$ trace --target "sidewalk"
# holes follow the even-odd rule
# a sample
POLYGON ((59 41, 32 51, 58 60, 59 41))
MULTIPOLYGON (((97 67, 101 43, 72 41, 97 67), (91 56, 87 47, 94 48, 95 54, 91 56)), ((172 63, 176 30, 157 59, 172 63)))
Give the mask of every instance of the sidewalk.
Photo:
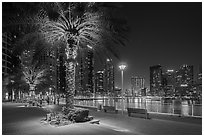
POLYGON ((37 135, 70 135, 123 135, 127 134, 140 135, 202 135, 202 124, 198 123, 188 122, 187 118, 182 122, 180 121, 174 121, 154 118, 150 119, 146 119, 133 117, 129 117, 125 115, 110 113, 106 113, 98 111, 90 110, 90 115, 95 117, 93 119, 100 119, 100 125, 94 124, 90 124, 89 122, 72 124, 70 125, 59 127, 55 127, 48 125, 43 125, 39 122, 48 112, 47 110, 57 111, 61 110, 62 105, 59 106, 55 105, 49 105, 44 108, 30 107, 23 107, 23 104, 9 104, 2 104, 2 126, 3 134, 12 134, 19 135, 17 134, 28 135, 34 134, 37 135))
MULTIPOLYGON (((118 114, 112 113, 106 113, 102 111, 96 111, 92 109, 89 109, 91 117, 93 115, 95 119, 99 119, 100 121, 100 125, 109 127, 114 129, 118 131, 127 132, 135 134, 152 135, 201 135, 202 133, 202 118, 186 117, 182 117, 167 115, 160 114, 150 113, 150 118, 152 119, 146 119, 134 117, 128 117, 126 113, 122 116, 120 111, 118 114)), ((60 106, 51 106, 56 110, 60 110, 60 106)))
POLYGON ((98 112, 90 110, 90 115, 92 115, 96 118, 94 119, 100 119, 101 121, 101 125, 108 125, 112 127, 116 127, 136 134, 145 135, 197 135, 202 134, 202 124, 188 123, 186 120, 184 123, 184 119, 182 122, 178 121, 171 121, 169 118, 168 120, 155 118, 147 119, 133 117, 129 117, 126 115, 117 114, 111 113, 98 112))

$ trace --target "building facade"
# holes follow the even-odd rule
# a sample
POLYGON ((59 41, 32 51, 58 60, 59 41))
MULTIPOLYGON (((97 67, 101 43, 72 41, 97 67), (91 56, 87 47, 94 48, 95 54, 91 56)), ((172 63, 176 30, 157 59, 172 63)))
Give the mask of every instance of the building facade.
POLYGON ((57 91, 58 84, 57 75, 57 47, 51 47, 47 49, 46 49, 44 53, 43 51, 43 55, 42 53, 39 58, 39 62, 44 65, 47 70, 47 72, 49 75, 50 80, 51 84, 49 88, 49 90, 52 90, 49 92, 56 93, 57 91))
POLYGON ((154 96, 162 96, 164 92, 163 93, 163 89, 162 80, 163 80, 162 77, 163 79, 162 72, 162 67, 159 65, 154 65, 156 66, 151 66, 150 69, 150 94, 154 96))
POLYGON ((114 80, 115 82, 114 75, 114 68, 112 60, 113 59, 107 58, 105 63, 104 72, 104 90, 105 94, 109 96, 113 96, 114 94, 114 86, 115 88, 114 84, 115 86, 114 80))
POLYGON ((98 96, 103 96, 104 92, 104 71, 97 71, 95 74, 95 95, 98 96))
POLYGON ((168 97, 175 96, 176 77, 176 72, 173 70, 167 69, 169 70, 164 71, 163 76, 163 84, 164 92, 164 96, 168 97))
POLYGON ((2 33, 2 101, 11 99, 11 92, 9 92, 8 88, 7 90, 7 85, 8 85, 10 81, 9 76, 8 78, 10 71, 11 73, 12 63, 11 51, 10 48, 11 50, 11 45, 12 41, 10 33, 4 32, 6 33, 2 33))
POLYGON ((145 85, 145 82, 144 78, 140 77, 139 77, 135 76, 137 77, 132 77, 131 80, 131 86, 132 96, 141 96, 142 93, 141 90, 144 89, 145 85))
POLYGON ((11 43, 12 41, 11 36, 10 34, 5 32, 5 33, 2 34, 2 78, 6 77, 4 76, 8 76, 8 75, 11 71, 12 66, 11 61, 12 60, 11 55, 11 43))
POLYGON ((176 81, 175 96, 183 97, 184 96, 190 96, 192 95, 193 77, 193 66, 186 65, 182 65, 176 72, 176 81))

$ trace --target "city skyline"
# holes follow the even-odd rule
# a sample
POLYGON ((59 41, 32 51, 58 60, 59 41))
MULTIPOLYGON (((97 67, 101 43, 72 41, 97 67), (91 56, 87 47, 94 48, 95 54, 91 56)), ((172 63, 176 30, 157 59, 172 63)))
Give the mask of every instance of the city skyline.
POLYGON ((159 64, 168 68, 169 69, 178 69, 181 65, 185 64, 194 66, 194 71, 197 72, 198 71, 198 67, 202 62, 202 7, 202 3, 197 2, 195 3, 168 3, 170 2, 162 3, 146 3, 138 2, 132 3, 120 3, 119 6, 121 9, 119 13, 122 16, 126 17, 128 24, 130 28, 129 41, 125 47, 120 49, 120 60, 115 59, 115 82, 117 87, 121 87, 121 71, 117 68, 120 62, 125 62, 128 66, 124 73, 124 89, 128 89, 131 87, 130 80, 131 76, 140 76, 145 78, 146 82, 146 85, 149 89, 149 67, 155 65, 159 64))

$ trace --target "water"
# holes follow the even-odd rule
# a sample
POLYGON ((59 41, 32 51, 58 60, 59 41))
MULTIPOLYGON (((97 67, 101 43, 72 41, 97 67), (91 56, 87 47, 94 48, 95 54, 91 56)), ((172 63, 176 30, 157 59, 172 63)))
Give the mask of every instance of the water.
POLYGON ((197 104, 191 105, 193 104, 188 104, 187 101, 179 101, 171 100, 170 103, 164 103, 164 101, 159 100, 155 100, 143 98, 126 98, 124 99, 124 103, 122 103, 122 99, 115 99, 115 102, 113 98, 102 98, 98 99, 95 99, 75 100, 75 104, 80 105, 98 107, 99 105, 104 106, 116 106, 116 109, 121 110, 123 105, 126 112, 127 107, 134 108, 143 108, 147 109, 148 112, 162 113, 171 114, 176 114, 186 116, 195 116, 202 117, 202 104, 197 104))

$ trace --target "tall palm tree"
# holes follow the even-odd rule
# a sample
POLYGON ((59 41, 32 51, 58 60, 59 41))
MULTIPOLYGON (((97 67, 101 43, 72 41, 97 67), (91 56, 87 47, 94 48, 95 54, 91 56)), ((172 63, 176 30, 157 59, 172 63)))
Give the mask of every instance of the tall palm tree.
POLYGON ((73 104, 75 87, 75 72, 77 52, 82 49, 88 45, 93 48, 97 47, 103 43, 104 38, 110 40, 120 42, 117 41, 120 35, 118 34, 117 30, 112 31, 113 27, 107 20, 107 18, 103 18, 105 14, 100 10, 96 10, 96 6, 94 6, 94 3, 53 3, 49 5, 48 10, 40 10, 37 20, 40 25, 40 32, 44 35, 46 40, 53 44, 59 41, 65 42, 66 46, 65 50, 66 54, 66 85, 66 108, 73 108, 73 104), (112 34, 113 34, 117 37, 114 38, 112 34))

